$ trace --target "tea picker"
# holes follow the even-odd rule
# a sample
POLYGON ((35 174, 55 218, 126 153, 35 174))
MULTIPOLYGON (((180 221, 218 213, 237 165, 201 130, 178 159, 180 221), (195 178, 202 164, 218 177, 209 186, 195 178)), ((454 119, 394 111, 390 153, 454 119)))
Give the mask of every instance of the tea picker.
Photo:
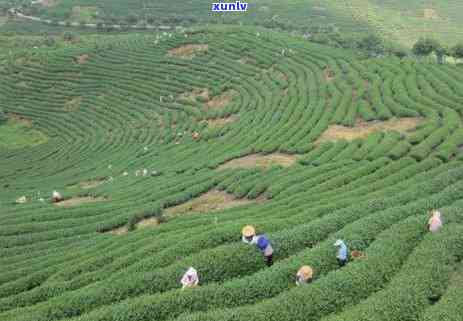
POLYGON ((265 258, 267 267, 273 265, 273 249, 266 235, 257 235, 254 227, 250 225, 246 225, 242 230, 242 241, 248 244, 252 244, 256 245, 258 249, 262 252, 265 258))
POLYGON ((56 203, 62 201, 62 199, 63 199, 61 194, 55 190, 54 192, 53 190, 52 197, 52 202, 56 203))
POLYGON ((344 266, 347 263, 348 259, 348 250, 346 245, 344 241, 339 239, 333 245, 337 247, 337 256, 336 256, 338 263, 340 267, 344 266))
POLYGON ((195 287, 198 285, 199 281, 197 270, 192 267, 190 267, 185 273, 181 279, 182 289, 195 287))
POLYGON ((429 231, 432 232, 436 232, 441 228, 443 223, 442 222, 441 215, 440 211, 436 210, 432 210, 434 211, 431 211, 432 215, 428 222, 428 224, 427 226, 429 231))
POLYGON ((313 270, 310 266, 304 265, 306 266, 302 266, 298 271, 296 275, 296 285, 300 285, 309 283, 312 281, 313 275, 313 270))
POLYGON ((27 202, 27 200, 26 196, 22 196, 18 198, 17 198, 15 202, 18 204, 23 204, 27 202))

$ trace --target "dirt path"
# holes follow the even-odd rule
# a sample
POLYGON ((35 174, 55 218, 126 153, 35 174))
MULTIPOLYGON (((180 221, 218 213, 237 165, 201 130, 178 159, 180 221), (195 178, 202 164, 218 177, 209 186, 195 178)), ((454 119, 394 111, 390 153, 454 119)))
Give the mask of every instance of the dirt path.
POLYGON ((197 197, 185 203, 166 209, 165 212, 166 217, 171 217, 195 212, 198 213, 206 213, 218 211, 239 206, 262 202, 265 200, 261 199, 253 200, 244 198, 242 199, 238 199, 231 194, 223 191, 212 190, 197 197))
POLYGON ((385 121, 373 121, 367 122, 358 120, 353 128, 339 125, 331 125, 317 140, 314 144, 319 144, 325 141, 333 141, 343 139, 350 141, 359 138, 364 138, 370 134, 377 131, 381 131, 394 130, 404 134, 414 130, 419 124, 423 122, 423 118, 401 118, 397 119, 392 119, 385 121))
POLYGON ((288 167, 294 164, 297 160, 297 156, 288 154, 278 153, 274 153, 272 154, 263 155, 261 154, 253 154, 231 160, 219 166, 216 170, 222 170, 230 168, 247 168, 260 167, 267 168, 272 165, 280 165, 284 167, 288 167))

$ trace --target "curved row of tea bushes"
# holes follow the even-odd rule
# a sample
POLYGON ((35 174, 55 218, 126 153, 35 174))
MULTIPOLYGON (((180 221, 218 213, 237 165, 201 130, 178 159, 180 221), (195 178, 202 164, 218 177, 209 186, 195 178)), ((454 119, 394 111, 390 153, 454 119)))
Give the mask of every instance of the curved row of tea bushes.
MULTIPOLYGON (((255 275, 218 285, 211 284, 185 293, 172 292, 130 300, 115 306, 104 308, 83 316, 77 320, 150 320, 154 319, 160 320, 182 313, 221 307, 222 308, 247 304, 266 298, 273 297, 281 291, 293 286, 293 276, 298 267, 305 262, 310 262, 317 272, 316 279, 335 268, 336 264, 333 255, 332 243, 336 237, 342 237, 348 240, 353 240, 366 246, 372 241, 372 236, 386 228, 387 224, 393 224, 409 215, 414 215, 426 203, 425 199, 409 205, 388 209, 372 216, 371 206, 377 207, 381 201, 364 206, 355 207, 350 210, 340 210, 337 215, 332 216, 334 226, 337 220, 345 221, 352 215, 359 217, 360 213, 370 213, 363 218, 349 225, 327 241, 319 244, 315 247, 307 250, 293 258, 276 263, 271 269, 259 272, 255 275), (274 280, 268 284, 267 280, 274 280)), ((313 223, 306 233, 310 235, 320 233, 321 225, 313 223)), ((322 219, 319 223, 327 226, 326 222, 322 219)), ((390 204, 398 204, 395 200, 391 199, 390 204)), ((444 215, 448 212, 444 211, 444 215)))
MULTIPOLYGON (((456 169, 449 172, 442 174, 438 178, 434 180, 436 182, 428 182, 428 189, 424 189, 423 186, 413 187, 416 192, 410 193, 405 194, 404 196, 408 195, 408 194, 412 197, 416 197, 418 196, 417 192, 420 193, 426 192, 424 193, 436 192, 448 185, 452 182, 458 181, 458 180, 461 175, 457 175, 459 173, 461 174, 461 170, 456 169), (440 182, 439 185, 435 183, 440 182)), ((254 263, 250 266, 256 266, 257 268, 260 264, 264 265, 263 264, 262 260, 259 255, 256 262, 256 256, 253 249, 245 248, 237 244, 237 250, 240 249, 241 251, 246 250, 250 254, 242 256, 244 253, 237 255, 233 261, 236 262, 241 262, 241 258, 247 258, 249 263, 251 259, 254 263)), ((456 197, 451 195, 450 197, 451 193, 447 192, 448 193, 442 192, 434 196, 429 200, 424 199, 421 203, 421 206, 419 203, 414 205, 409 206, 410 210, 410 214, 415 213, 421 209, 423 209, 423 205, 434 199, 436 199, 438 203, 444 201, 445 197, 449 198, 456 197), (439 196, 441 195, 446 197, 439 196)), ((57 309, 55 313, 58 313, 58 311, 64 311, 68 309, 64 307, 58 308, 56 306, 56 302, 52 305, 45 305, 50 308, 57 309)), ((404 201, 400 201, 398 200, 404 197, 400 197, 396 199, 392 199, 387 203, 394 204, 399 204, 404 201)), ((174 276, 166 279, 166 283, 170 279, 172 283, 172 287, 176 285, 176 277, 174 276)), ((222 272, 229 269, 221 265, 221 269, 217 270, 221 272, 217 275, 220 275, 222 280, 224 276, 223 277, 222 272)), ((31 312, 34 318, 38 318, 38 311, 31 306, 32 311, 31 312)), ((450 185, 450 187, 446 190, 454 191, 453 194, 456 194, 455 190, 459 190, 454 185, 450 185)), ((175 268, 172 272, 177 276, 181 271, 181 265, 176 271, 175 268)), ((70 298, 62 303, 68 306, 75 299, 69 300, 70 298)), ((354 209, 349 213, 357 213, 354 215, 358 215, 358 213, 362 213, 364 211, 358 211, 358 209, 354 209)), ((82 299, 87 298, 84 300, 89 300, 89 294, 88 289, 82 299)), ((206 263, 203 268, 206 272, 210 267, 210 263, 206 263)), ((231 250, 225 250, 226 253, 230 253, 227 255, 232 255, 233 251, 231 250)), ((208 262, 210 262, 210 256, 205 256, 204 259, 208 262)), ((156 283, 150 285, 151 287, 155 286, 159 287, 161 285, 156 283)), ((132 288, 135 289, 141 290, 141 284, 139 286, 132 288)), ((113 287, 117 284, 118 281, 113 281, 112 284, 113 287)), ((250 268, 249 264, 243 263, 245 267, 250 268)), ((197 266, 199 264, 197 260, 193 263, 197 266)), ((229 272, 236 273, 236 268, 229 272)), ((79 301, 81 308, 84 301, 79 301)), ((187 266, 191 264, 188 263, 184 263, 183 266, 187 266)), ((288 251, 289 250, 294 251, 294 248, 289 247, 288 251)), ((293 232, 288 234, 294 237, 293 232)), ((399 211, 400 214, 403 215, 403 211, 399 211)), ((338 217, 343 218, 345 214, 338 217)), ((213 250, 210 254, 211 254, 217 251, 213 250)), ((408 198, 408 202, 413 199, 408 198)), ((239 226, 235 227, 238 231, 239 226)), ((156 278, 157 282, 159 281, 159 278, 156 278)), ((105 295, 106 300, 109 298, 105 295)), ((442 203, 438 205, 446 205, 442 203)), ((0 317, 4 317, 3 313, 0 317)), ((118 287, 113 288, 117 290, 118 287)), ((276 225, 280 225, 277 222, 276 225)), ((320 227, 316 228, 320 230, 320 227)), ((308 236, 302 236, 303 238, 308 236)), ((296 243, 293 245, 297 245, 297 241, 296 243)), ((343 213, 343 210, 340 211, 343 213)), ((161 274, 158 275, 161 277, 161 274)), ((321 220, 323 221, 323 217, 321 220)), ((106 293, 109 294, 110 292, 106 293)), ((407 200, 407 198, 404 199, 407 200)), ((329 226, 329 224, 326 225, 329 226)), ((278 242, 275 243, 278 244, 278 242)), ((227 262, 229 261, 225 260, 227 262)))
POLYGON ((326 314, 338 311, 348 304, 355 303, 368 296, 379 288, 397 272, 423 236, 425 229, 424 224, 419 222, 424 220, 423 215, 409 219, 378 235, 375 242, 365 250, 366 258, 358 262, 353 262, 341 269, 330 272, 308 286, 293 288, 273 298, 254 305, 231 309, 218 310, 205 313, 200 313, 177 318, 176 320, 230 320, 234 319, 275 320, 316 320, 326 314), (301 302, 310 302, 310 304, 301 304, 301 302))
POLYGON ((463 248, 463 226, 459 224, 452 224, 451 220, 439 233, 429 234, 415 250, 401 270, 391 281, 385 289, 380 291, 346 312, 326 319, 332 321, 342 320, 346 321, 351 320, 362 321, 373 320, 377 321, 388 320, 418 319, 425 308, 430 307, 433 299, 442 297, 456 264, 457 259, 461 259, 461 252, 463 248))

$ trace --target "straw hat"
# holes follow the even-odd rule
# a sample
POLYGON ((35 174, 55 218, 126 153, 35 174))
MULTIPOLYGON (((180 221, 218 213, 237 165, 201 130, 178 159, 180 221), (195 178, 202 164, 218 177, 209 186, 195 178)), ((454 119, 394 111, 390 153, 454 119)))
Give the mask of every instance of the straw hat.
POLYGON ((247 226, 243 227, 242 231, 242 235, 245 237, 250 237, 254 235, 255 235, 255 229, 254 227, 250 225, 245 225, 247 226))
POLYGON ((302 266, 299 270, 297 274, 302 276, 305 280, 311 279, 313 275, 313 271, 311 267, 309 266, 302 266))

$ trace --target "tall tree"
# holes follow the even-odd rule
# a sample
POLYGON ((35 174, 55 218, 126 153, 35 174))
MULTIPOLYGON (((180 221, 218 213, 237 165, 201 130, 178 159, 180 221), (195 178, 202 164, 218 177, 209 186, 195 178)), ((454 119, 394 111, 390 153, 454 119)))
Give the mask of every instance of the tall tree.
POLYGON ((445 63, 446 61, 446 56, 448 56, 450 55, 450 51, 449 50, 445 45, 441 45, 437 43, 435 48, 434 51, 436 55, 438 63, 441 64, 445 63))
POLYGON ((413 53, 417 56, 421 57, 425 56, 429 56, 436 48, 438 43, 434 40, 429 38, 420 38, 414 45, 412 49, 413 53))
POLYGON ((385 48, 384 44, 381 38, 375 35, 368 35, 360 40, 358 43, 358 47, 363 50, 365 50, 371 56, 376 56, 384 54, 385 48))
POLYGON ((139 19, 138 20, 138 16, 133 13, 129 14, 126 18, 127 23, 129 23, 131 25, 133 25, 137 23, 139 19))
POLYGON ((452 48, 451 53, 451 54, 456 60, 461 59, 463 58, 463 43, 458 43, 452 48))

